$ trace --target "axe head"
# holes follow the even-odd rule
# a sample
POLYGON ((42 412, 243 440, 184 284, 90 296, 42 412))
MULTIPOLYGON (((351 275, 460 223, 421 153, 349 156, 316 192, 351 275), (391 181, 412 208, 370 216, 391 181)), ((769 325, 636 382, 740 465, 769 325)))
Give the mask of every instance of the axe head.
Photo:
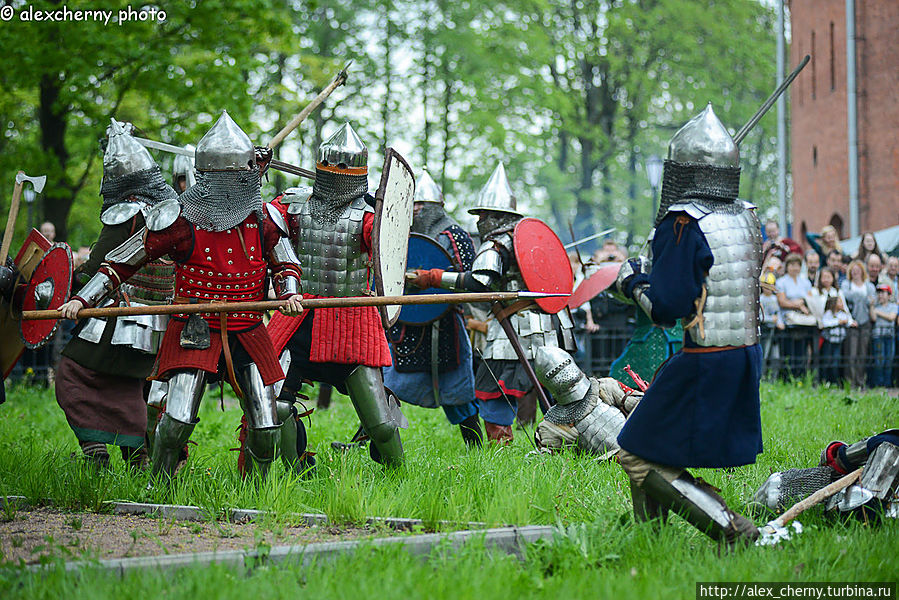
POLYGON ((38 176, 34 177, 26 175, 23 171, 19 171, 16 176, 16 183, 21 184, 25 181, 31 182, 36 193, 41 193, 45 185, 47 177, 45 176, 38 176))

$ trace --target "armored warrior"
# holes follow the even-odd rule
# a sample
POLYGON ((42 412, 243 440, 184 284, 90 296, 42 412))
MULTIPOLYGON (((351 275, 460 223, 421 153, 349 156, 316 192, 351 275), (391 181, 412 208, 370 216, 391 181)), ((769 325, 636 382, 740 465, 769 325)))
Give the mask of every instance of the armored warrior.
MULTIPOLYGON (((515 255, 514 229, 524 216, 516 210, 516 200, 509 185, 504 168, 500 162, 478 196, 476 205, 468 211, 478 216, 477 226, 481 242, 471 269, 462 273, 444 272, 438 269, 420 270, 412 283, 423 288, 433 287, 480 292, 495 291, 516 291, 526 289, 515 255)), ((488 439, 500 443, 510 442, 513 436, 511 426, 515 418, 518 401, 534 387, 501 324, 495 318, 488 321, 487 340, 475 378, 475 389, 488 439)), ((504 310, 530 362, 540 346, 558 346, 567 351, 574 351, 573 324, 567 308, 555 315, 548 314, 532 303, 520 301, 507 306, 504 310)), ((569 269, 567 261, 559 267, 569 269)))
MULTIPOLYGON (((96 306, 149 262, 167 254, 175 262, 175 304, 215 302, 250 302, 265 299, 267 270, 271 267, 273 284, 278 297, 287 300, 286 311, 301 312, 298 295, 299 269, 292 249, 276 223, 263 212, 259 178, 269 156, 258 150, 225 111, 197 145, 197 182, 176 200, 161 201, 148 212, 145 226, 107 254, 97 273, 63 309, 63 317, 75 319, 80 308, 96 306)), ((249 423, 248 444, 249 470, 264 476, 275 455, 279 429, 272 384, 284 378, 260 313, 175 314, 162 339, 155 376, 168 382, 166 409, 158 423, 152 453, 153 474, 174 475, 180 452, 199 419, 197 415, 206 381, 224 372, 239 397, 249 423)))
POLYGON ((685 347, 660 368, 639 405, 635 408, 618 437, 620 462, 630 478, 635 516, 641 520, 665 515, 670 507, 708 535, 729 544, 758 537, 758 530, 750 520, 730 510, 710 486, 688 474, 685 467, 733 467, 752 463, 762 450, 759 396, 761 365, 758 317, 761 228, 752 205, 738 199, 739 177, 739 149, 709 106, 673 135, 664 167, 663 202, 652 239, 650 258, 629 259, 621 268, 615 285, 620 293, 632 300, 655 322, 667 325, 684 318, 685 347))
POLYGON ((825 511, 832 511, 837 509, 841 512, 862 511, 880 506, 887 517, 899 519, 899 429, 891 429, 852 444, 836 441, 829 443, 822 452, 818 466, 809 468, 795 468, 772 474, 755 493, 751 502, 753 506, 779 512, 786 510, 791 504, 807 497, 853 471, 865 467, 859 481, 828 499, 825 505, 825 511))
MULTIPOLYGON (((87 458, 101 466, 108 465, 107 443, 120 446, 125 459, 138 466, 146 464, 145 436, 148 423, 147 408, 144 403, 144 393, 167 322, 165 316, 134 316, 103 319, 90 318, 77 325, 69 342, 62 351, 55 383, 56 397, 87 458)), ((172 188, 165 183, 159 168, 147 151, 131 135, 132 125, 113 120, 107 131, 108 138, 103 159, 104 173, 100 193, 103 198, 100 216, 103 226, 89 259, 75 270, 76 286, 84 284, 96 274, 105 255, 144 228, 145 220, 155 207, 176 197, 172 188)), ((128 282, 104 299, 103 305, 153 305, 170 303, 174 287, 173 267, 170 262, 157 258, 142 265, 128 282)))
MULTIPOLYGON (((173 162, 172 185, 177 194, 180 195, 196 182, 194 171, 194 159, 186 155, 176 154, 173 162)), ((193 151, 195 147, 188 145, 186 149, 193 151)))
MULTIPOLYGON (((304 456, 305 431, 293 404, 304 379, 327 383, 349 395, 365 431, 372 441, 369 449, 373 460, 386 464, 402 464, 404 454, 398 428, 405 423, 396 400, 385 392, 380 369, 392 363, 380 315, 376 307, 341 307, 308 310, 295 319, 277 313, 267 325, 278 352, 286 350, 281 363, 287 365, 287 377, 278 397, 278 410, 285 424, 282 434, 282 455, 300 469, 308 468, 308 458, 304 456), (289 455, 294 440, 300 440, 295 455, 289 455)), ((315 179, 311 192, 293 188, 269 205, 285 217, 302 267, 302 290, 304 298, 345 297, 371 294, 371 260, 374 199, 368 194, 368 151, 348 122, 318 148, 315 179)))
POLYGON ((619 449, 617 438, 628 416, 638 404, 643 394, 610 377, 599 378, 587 377, 578 367, 570 354, 556 347, 542 347, 537 350, 534 368, 541 383, 551 394, 556 403, 551 407, 537 427, 535 437, 538 447, 554 450, 572 446, 606 459, 616 455, 619 449))
MULTIPOLYGON (((444 314, 430 323, 421 325, 405 323, 401 312, 399 322, 388 331, 388 339, 391 345, 393 365, 384 369, 384 383, 404 402, 430 408, 442 407, 450 423, 459 426, 463 440, 468 446, 480 446, 481 438, 477 404, 474 394, 474 377, 472 367, 472 351, 461 309, 452 305, 444 314)), ((454 272, 470 271, 474 257, 474 246, 468 233, 445 212, 443 194, 428 172, 424 171, 416 183, 414 213, 411 230, 435 240, 449 255, 454 272)))

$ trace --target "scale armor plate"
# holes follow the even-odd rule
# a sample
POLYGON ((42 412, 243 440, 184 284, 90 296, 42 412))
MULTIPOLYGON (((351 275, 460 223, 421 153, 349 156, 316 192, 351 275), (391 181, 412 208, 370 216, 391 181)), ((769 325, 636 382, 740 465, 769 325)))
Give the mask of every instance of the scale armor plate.
POLYGON ((625 423, 625 417, 620 410, 602 402, 598 402, 594 408, 582 419, 574 425, 579 435, 578 446, 582 449, 597 454, 604 454, 608 452, 614 452, 618 450, 617 438, 625 423))
POLYGON ((696 218, 700 229, 704 235, 714 258, 714 263, 706 279, 707 297, 703 312, 705 337, 701 338, 698 326, 689 330, 690 337, 698 346, 707 347, 737 346, 757 344, 759 337, 759 277, 761 266, 761 239, 760 224, 755 212, 748 203, 727 204, 728 209, 719 211, 705 203, 693 202, 671 206, 669 212, 685 212, 696 218))
POLYGON ((362 198, 357 198, 350 203, 335 222, 321 222, 313 217, 311 202, 303 203, 297 217, 299 228, 296 248, 302 271, 302 288, 304 293, 329 297, 343 297, 365 295, 370 291, 370 257, 362 251, 363 220, 365 213, 374 211, 362 198))

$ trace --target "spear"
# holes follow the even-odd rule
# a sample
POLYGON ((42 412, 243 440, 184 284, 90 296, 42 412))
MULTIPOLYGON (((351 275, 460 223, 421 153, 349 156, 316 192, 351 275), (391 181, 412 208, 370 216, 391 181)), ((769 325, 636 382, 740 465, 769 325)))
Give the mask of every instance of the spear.
MULTIPOLYGON (((308 298, 301 301, 303 309, 394 305, 443 304, 471 303, 503 301, 512 301, 523 298, 535 298, 559 296, 568 296, 569 294, 521 291, 515 292, 460 293, 452 294, 428 294, 401 296, 370 296, 331 298, 308 298)), ((149 306, 129 306, 102 308, 84 308, 79 311, 78 318, 176 314, 252 312, 262 312, 278 309, 286 304, 286 300, 236 303, 177 304, 149 306)), ((22 312, 22 320, 60 319, 60 310, 35 310, 22 312)))

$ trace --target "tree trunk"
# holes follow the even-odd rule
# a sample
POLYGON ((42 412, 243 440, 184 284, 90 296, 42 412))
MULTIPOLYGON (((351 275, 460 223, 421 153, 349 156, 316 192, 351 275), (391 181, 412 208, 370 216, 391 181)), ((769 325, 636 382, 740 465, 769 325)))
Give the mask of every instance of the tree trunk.
POLYGON ((41 78, 39 91, 40 103, 38 111, 41 134, 41 145, 43 150, 57 162, 52 172, 58 179, 53 182, 53 175, 43 194, 43 206, 44 218, 54 224, 58 241, 64 241, 67 237, 67 221, 74 199, 72 187, 66 176, 69 156, 65 141, 67 107, 59 106, 60 81, 56 74, 46 74, 41 78))

